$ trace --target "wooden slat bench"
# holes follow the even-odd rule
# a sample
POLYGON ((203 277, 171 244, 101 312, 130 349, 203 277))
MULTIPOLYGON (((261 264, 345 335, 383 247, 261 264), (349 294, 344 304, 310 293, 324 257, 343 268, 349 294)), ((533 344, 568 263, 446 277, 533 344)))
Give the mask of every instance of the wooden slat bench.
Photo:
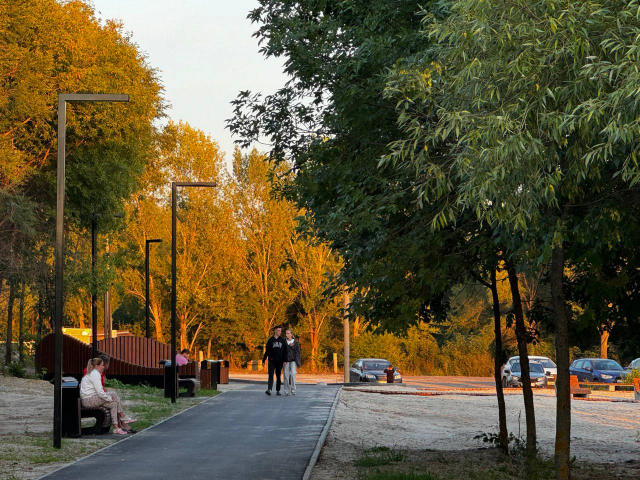
MULTIPOLYGON (((576 398, 587 398, 592 393, 590 389, 580 387, 577 375, 570 375, 570 395, 576 398)), ((556 392, 557 394, 557 377, 558 376, 554 375, 554 380, 556 392)))

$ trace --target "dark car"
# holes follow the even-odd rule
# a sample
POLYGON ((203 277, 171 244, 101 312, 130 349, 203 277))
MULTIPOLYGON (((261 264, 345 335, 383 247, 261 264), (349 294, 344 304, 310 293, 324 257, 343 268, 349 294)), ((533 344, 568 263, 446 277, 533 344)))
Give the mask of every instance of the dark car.
POLYGON ((622 383, 622 378, 626 372, 616 361, 608 359, 588 358, 586 359, 578 359, 573 362, 570 367, 570 374, 578 376, 578 381, 612 383, 622 383))
MULTIPOLYGON (((547 379, 544 367, 540 362, 530 362, 529 365, 531 385, 532 387, 543 388, 547 386, 547 379)), ((522 378, 521 365, 519 361, 512 362, 512 364, 509 372, 503 382, 504 386, 509 387, 522 387, 522 378)))
MULTIPOLYGON (((390 361, 383 359, 366 358, 358 360, 351 365, 350 372, 350 382, 387 383, 387 375, 384 370, 390 365, 390 361)), ((402 378, 399 372, 397 370, 394 374, 394 383, 402 383, 402 378)))

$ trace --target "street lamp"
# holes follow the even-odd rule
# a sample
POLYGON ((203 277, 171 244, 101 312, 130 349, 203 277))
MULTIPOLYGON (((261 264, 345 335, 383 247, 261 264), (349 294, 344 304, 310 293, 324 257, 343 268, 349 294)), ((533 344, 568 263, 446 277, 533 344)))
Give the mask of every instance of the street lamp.
POLYGON ((147 239, 145 242, 145 328, 146 338, 150 338, 150 297, 149 293, 150 289, 150 261, 149 263, 150 245, 152 243, 160 243, 163 241, 160 239, 147 239))
POLYGON ((129 96, 120 94, 58 94, 58 141, 57 164, 57 197, 56 220, 55 267, 55 314, 54 337, 54 357, 55 361, 54 378, 53 444, 55 448, 61 448, 62 420, 62 354, 63 338, 62 334, 63 314, 63 298, 64 224, 65 172, 66 138, 66 102, 129 102, 129 96))
MULTIPOLYGON (((97 259, 97 233, 98 221, 97 221, 99 214, 93 213, 91 221, 91 246, 92 250, 91 269, 92 280, 93 284, 92 287, 91 304, 92 326, 92 358, 97 358, 97 352, 97 294, 95 288, 95 267, 97 259)), ((114 214, 114 218, 122 218, 125 216, 121 214, 114 214)))
POLYGON ((172 235, 171 258, 171 280, 172 284, 171 293, 171 362, 173 385, 171 392, 171 402, 175 404, 178 385, 176 358, 176 302, 177 296, 176 287, 176 273, 177 269, 176 258, 177 243, 176 241, 177 219, 177 187, 217 187, 216 182, 172 182, 172 235))

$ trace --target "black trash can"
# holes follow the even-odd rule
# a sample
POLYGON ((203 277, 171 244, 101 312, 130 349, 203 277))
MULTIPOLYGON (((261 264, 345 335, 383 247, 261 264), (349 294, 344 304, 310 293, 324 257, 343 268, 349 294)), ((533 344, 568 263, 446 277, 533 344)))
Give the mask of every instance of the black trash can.
POLYGON ((174 378, 172 374, 171 360, 163 360, 158 363, 164 368, 164 398, 171 398, 171 388, 174 388, 176 393, 176 398, 178 395, 178 389, 174 382, 174 378))
POLYGON ((73 377, 62 377, 62 405, 61 418, 62 436, 66 438, 76 438, 81 436, 81 407, 79 391, 79 382, 73 377))

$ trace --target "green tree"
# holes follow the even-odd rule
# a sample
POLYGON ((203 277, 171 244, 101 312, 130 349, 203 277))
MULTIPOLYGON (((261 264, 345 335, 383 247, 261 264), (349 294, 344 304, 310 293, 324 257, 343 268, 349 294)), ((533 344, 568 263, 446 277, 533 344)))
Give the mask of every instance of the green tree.
POLYGON ((605 6, 597 2, 495 2, 488 4, 463 0, 446 3, 445 8, 452 13, 442 21, 427 13, 423 33, 437 42, 434 48, 399 63, 389 85, 389 94, 398 101, 399 119, 409 138, 396 144, 390 161, 409 162, 421 172, 421 188, 425 196, 455 189, 457 202, 441 216, 443 224, 455 219, 457 209, 474 211, 480 219, 523 238, 522 248, 534 253, 537 262, 550 262, 549 276, 556 331, 556 358, 558 365, 556 443, 556 467, 558 479, 570 478, 569 315, 565 294, 564 270, 572 247, 582 242, 583 254, 596 254, 597 237, 610 239, 612 246, 618 242, 609 235, 622 221, 610 212, 631 208, 638 189, 637 139, 638 135, 637 59, 639 24, 636 14, 637 2, 611 2, 605 6), (575 234, 588 228, 596 235, 588 241, 575 234), (450 146, 446 156, 437 157, 443 142, 450 146))

